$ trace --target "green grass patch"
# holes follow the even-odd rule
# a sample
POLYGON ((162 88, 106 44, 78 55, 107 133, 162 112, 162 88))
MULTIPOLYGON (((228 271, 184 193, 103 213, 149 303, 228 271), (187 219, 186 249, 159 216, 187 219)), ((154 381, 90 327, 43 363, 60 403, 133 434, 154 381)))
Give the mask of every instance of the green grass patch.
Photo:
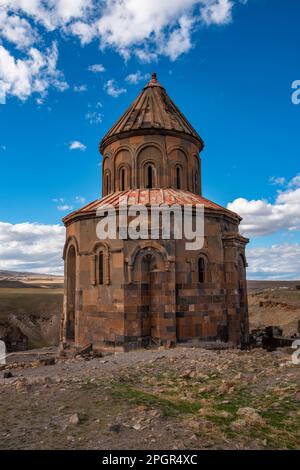
POLYGON ((112 392, 113 397, 119 400, 125 400, 134 405, 144 405, 150 408, 158 408, 162 412, 164 416, 176 416, 180 414, 196 414, 202 406, 198 403, 185 400, 174 400, 163 398, 159 395, 143 391, 135 388, 130 385, 117 383, 113 385, 112 392))

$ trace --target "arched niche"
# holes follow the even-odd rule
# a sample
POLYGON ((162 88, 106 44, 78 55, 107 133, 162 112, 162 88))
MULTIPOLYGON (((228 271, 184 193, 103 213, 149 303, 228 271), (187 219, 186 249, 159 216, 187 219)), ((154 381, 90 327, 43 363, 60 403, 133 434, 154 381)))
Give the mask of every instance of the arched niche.
POLYGON ((171 150, 168 156, 168 160, 171 168, 171 172, 170 179, 171 177, 170 186, 176 189, 188 190, 188 158, 185 152, 181 149, 176 147, 171 150))
POLYGON ((102 195, 104 196, 110 193, 111 191, 111 158, 106 154, 103 159, 102 166, 102 195), (109 182, 108 179, 108 175, 109 177, 109 182))
POLYGON ((131 189, 131 166, 126 164, 121 164, 118 168, 116 178, 116 190, 121 191, 125 191, 131 189))
POLYGON ((94 261, 92 276, 92 280, 94 285, 99 285, 97 286, 106 285, 110 285, 110 252, 109 248, 107 244, 103 242, 99 242, 94 245, 93 249, 94 261))
POLYGON ((143 312, 140 317, 141 336, 149 341, 156 340, 159 336, 160 315, 162 306, 161 301, 162 286, 166 285, 168 281, 168 274, 166 270, 165 255, 164 251, 153 246, 149 246, 138 249, 135 254, 133 262, 133 280, 137 290, 137 294, 140 299, 140 305, 142 306, 143 312))
POLYGON ((151 171, 152 182, 151 187, 161 187, 161 174, 162 152, 158 147, 152 144, 144 146, 138 153, 137 158, 137 183, 138 187, 144 188, 149 187, 149 179, 151 171))
POLYGON ((245 257, 243 253, 239 253, 238 256, 238 266, 239 276, 241 279, 245 279, 246 277, 246 271, 247 263, 245 257))
POLYGON ((211 273, 211 269, 208 257, 205 253, 200 253, 197 259, 197 267, 196 265, 197 273, 197 281, 199 284, 203 284, 211 281, 211 277, 212 277, 211 273))
POLYGON ((122 148, 117 151, 114 157, 114 169, 115 191, 122 191, 130 189, 132 186, 131 180, 132 178, 131 172, 132 166, 132 157, 130 152, 127 148, 122 148))
POLYGON ((73 341, 75 340, 75 325, 76 303, 76 250, 74 244, 70 244, 67 250, 66 255, 66 339, 73 341))
POLYGON ((106 169, 103 174, 103 195, 105 196, 111 193, 112 191, 112 180, 111 171, 108 169, 106 169))
POLYGON ((201 193, 201 177, 200 160, 198 155, 194 155, 193 157, 192 174, 191 172, 192 178, 192 182, 191 186, 194 193, 199 194, 201 193))

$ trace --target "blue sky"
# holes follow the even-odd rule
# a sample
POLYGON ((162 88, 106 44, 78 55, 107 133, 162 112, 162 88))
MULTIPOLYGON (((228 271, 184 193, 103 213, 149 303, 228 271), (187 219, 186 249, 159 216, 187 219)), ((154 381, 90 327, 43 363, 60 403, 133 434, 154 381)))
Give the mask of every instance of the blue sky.
POLYGON ((73 208, 77 208, 101 195, 100 157, 97 144, 109 128, 131 103, 155 69, 161 83, 205 141, 206 146, 202 154, 204 196, 237 211, 244 217, 242 232, 251 238, 248 254, 250 278, 300 279, 300 193, 299 136, 300 106, 292 103, 292 82, 300 80, 299 59, 300 32, 299 27, 300 3, 293 0, 231 0, 116 0, 49 0, 27 0, 25 8, 21 0, 0 0, 0 101, 0 226, 0 268, 49 272, 61 272, 60 254, 64 236, 61 218, 73 208))

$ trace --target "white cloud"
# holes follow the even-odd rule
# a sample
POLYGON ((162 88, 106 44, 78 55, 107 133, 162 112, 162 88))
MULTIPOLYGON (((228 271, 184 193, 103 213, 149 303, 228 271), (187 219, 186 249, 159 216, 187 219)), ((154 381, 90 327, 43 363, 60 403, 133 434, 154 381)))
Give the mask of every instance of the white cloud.
POLYGON ((270 247, 263 247, 248 249, 247 252, 247 260, 249 265, 248 270, 248 279, 277 279, 281 280, 290 279, 300 279, 300 244, 295 244, 290 244, 274 245, 270 247))
POLYGON ((30 48, 27 55, 24 59, 15 59, 6 48, 0 45, 0 95, 5 97, 9 95, 15 96, 21 100, 25 101, 31 94, 36 93, 42 96, 46 95, 47 91, 50 86, 54 87, 60 91, 65 90, 68 86, 64 80, 62 73, 57 70, 58 52, 56 43, 52 43, 54 44, 43 53, 35 48, 30 48))
POLYGON ((61 205, 57 206, 57 210, 64 212, 67 211, 73 210, 73 206, 72 205, 64 204, 65 205, 61 205))
POLYGON ((52 3, 55 16, 63 22, 68 22, 74 18, 80 18, 84 17, 93 4, 92 0, 50 0, 50 6, 52 3))
POLYGON ((104 86, 104 90, 108 93, 107 94, 115 98, 119 97, 122 94, 126 93, 128 91, 124 88, 119 88, 115 80, 113 79, 111 79, 107 81, 104 86))
POLYGON ((297 174, 288 184, 289 187, 300 187, 300 174, 297 174))
POLYGON ((269 182, 273 185, 284 186, 286 184, 286 180, 285 177, 275 177, 273 176, 269 178, 269 182))
POLYGON ((200 4, 199 0, 165 0, 162 2, 159 0, 153 0, 150 2, 140 2, 140 0, 106 0, 106 8, 102 16, 97 23, 102 45, 113 47, 126 56, 131 53, 132 46, 145 46, 146 43, 151 44, 162 51, 165 49, 165 42, 167 42, 169 34, 177 30, 179 22, 183 17, 192 14, 194 7, 200 4), (165 27, 169 30, 165 39, 164 34, 165 27))
POLYGON ((214 24, 225 24, 231 22, 232 18, 232 10, 234 3, 230 0, 201 0, 202 7, 201 12, 201 16, 205 24, 209 25, 214 24))
POLYGON ((97 73, 101 73, 105 71, 105 67, 101 64, 94 64, 90 66, 89 65, 88 69, 90 72, 97 73))
POLYGON ((188 52, 192 48, 191 37, 191 33, 194 22, 194 20, 186 16, 182 16, 178 21, 179 27, 172 31, 170 35, 165 44, 164 49, 165 55, 169 56, 171 60, 175 61, 178 57, 184 53, 188 52))
POLYGON ((10 12, 18 13, 19 15, 24 14, 45 27, 50 31, 67 24, 76 19, 81 19, 88 20, 92 11, 93 4, 96 3, 92 0, 11 0, 0 0, 0 8, 10 12))
POLYGON ((7 270, 27 271, 44 273, 63 274, 62 254, 65 237, 65 228, 59 225, 46 225, 35 223, 26 223, 13 224, 0 222, 0 269, 7 270))
POLYGON ((91 124, 101 124, 103 119, 103 114, 97 111, 88 111, 85 115, 85 119, 91 124))
POLYGON ((99 111, 102 107, 102 103, 101 102, 97 102, 94 106, 90 104, 88 106, 89 110, 85 115, 85 119, 91 124, 99 124, 102 122, 103 118, 103 114, 99 111))
POLYGON ((19 15, 25 14, 26 16, 31 18, 35 21, 42 24, 44 26, 49 30, 52 30, 56 27, 53 23, 54 18, 52 12, 50 8, 54 0, 50 0, 47 7, 42 0, 0 0, 0 8, 9 12, 10 13, 16 13, 19 15))
POLYGON ((145 81, 149 79, 150 78, 150 74, 146 73, 147 74, 142 74, 141 71, 138 70, 136 73, 132 73, 128 75, 125 79, 128 83, 133 84, 137 84, 141 81, 145 81))
POLYGON ((74 87, 74 91, 78 93, 84 92, 87 91, 87 85, 83 84, 84 85, 75 85, 74 87))
POLYGON ((76 150, 85 151, 87 147, 85 146, 87 145, 85 145, 79 141, 72 141, 71 143, 70 141, 69 149, 72 150, 76 150))
POLYGON ((18 49, 23 49, 33 45, 38 39, 38 35, 36 31, 27 20, 16 15, 10 15, 4 10, 0 10, 0 38, 4 39, 16 45, 18 49))
MULTIPOLYGON (((147 44, 146 44, 141 47, 143 48, 136 48, 134 51, 135 56, 140 60, 138 61, 145 63, 149 63, 157 61, 158 57, 158 53, 154 51, 153 52, 149 50, 149 48, 147 44)), ((129 58, 129 55, 124 53, 125 57, 129 58)))
POLYGON ((65 28, 67 33, 71 34, 78 37, 80 41, 82 46, 83 46, 90 43, 97 35, 97 30, 94 24, 85 23, 81 21, 77 21, 67 26, 69 27, 65 28))
MULTIPOLYGON (((51 202, 58 203, 57 207, 56 207, 58 211, 69 211, 73 210, 73 206, 67 203, 65 199, 66 198, 61 197, 57 198, 53 198, 51 202)), ((77 196, 75 199, 76 203, 77 201, 77 196)))
POLYGON ((274 203, 269 202, 265 200, 248 200, 244 198, 239 198, 226 206, 231 210, 240 214, 243 218, 241 226, 241 233, 247 236, 255 236, 268 235, 274 233, 280 230, 286 230, 291 231, 300 230, 300 187, 297 189, 298 180, 296 176, 288 184, 289 189, 278 192, 277 196, 274 203))
POLYGON ((76 203, 83 204, 85 203, 86 199, 85 197, 80 196, 76 196, 75 199, 76 203))
POLYGON ((61 202, 59 203, 64 203, 65 199, 61 197, 62 198, 53 198, 52 201, 56 203, 61 202))
POLYGON ((183 53, 188 51, 192 45, 191 34, 195 23, 203 23, 207 25, 216 24, 226 24, 231 21, 234 2, 229 0, 163 0, 154 0, 145 3, 138 0, 106 0, 104 12, 97 23, 102 47, 112 47, 117 50, 127 59, 133 52, 143 60, 147 61, 147 52, 152 55, 151 60, 159 54, 163 54, 174 60, 183 53))
MULTIPOLYGON (((77 0, 0 0, 0 35, 2 39, 2 60, 9 63, 8 72, 3 66, 0 77, 0 99, 4 103, 6 95, 13 95, 23 100, 27 99, 38 87, 38 94, 42 88, 45 94, 50 85, 62 90, 67 87, 60 72, 56 70, 57 62, 57 49, 55 55, 56 59, 50 70, 47 65, 50 53, 45 41, 46 35, 42 36, 43 28, 48 33, 61 33, 62 37, 69 35, 77 37, 83 46, 97 39, 101 49, 112 48, 127 58, 135 54, 143 63, 155 60, 161 55, 168 56, 172 61, 193 47, 192 34, 197 26, 215 24, 227 24, 232 20, 233 0, 163 0, 152 0, 148 2, 139 0, 77 0), (14 45, 24 53, 23 58, 7 47, 6 43, 14 45), (33 73, 31 69, 36 63, 38 53, 40 62, 44 60, 38 72, 33 73), (12 65, 14 69, 12 78, 12 65)), ((88 69, 98 74, 105 70, 102 64, 95 64, 88 69)))

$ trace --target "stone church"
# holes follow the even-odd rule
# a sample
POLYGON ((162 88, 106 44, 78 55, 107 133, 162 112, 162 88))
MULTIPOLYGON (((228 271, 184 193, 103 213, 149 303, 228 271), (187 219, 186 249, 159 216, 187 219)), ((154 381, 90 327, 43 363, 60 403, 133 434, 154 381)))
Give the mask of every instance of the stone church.
POLYGON ((117 348, 125 350, 141 346, 190 342, 204 344, 208 342, 221 341, 238 347, 248 343, 248 316, 245 249, 248 240, 239 234, 240 216, 202 196, 200 154, 204 147, 202 139, 171 99, 153 73, 152 78, 132 104, 99 143, 102 156, 102 197, 65 217, 66 241, 64 249, 65 279, 64 309, 61 332, 61 343, 82 346, 92 343, 94 348, 117 348), (97 237, 96 228, 99 221, 97 210, 109 204, 119 211, 120 203, 125 196, 129 204, 149 206, 162 204, 183 206, 189 204, 193 207, 201 203, 204 207, 204 246, 198 251, 186 249, 185 239, 111 239, 101 240, 97 237))

